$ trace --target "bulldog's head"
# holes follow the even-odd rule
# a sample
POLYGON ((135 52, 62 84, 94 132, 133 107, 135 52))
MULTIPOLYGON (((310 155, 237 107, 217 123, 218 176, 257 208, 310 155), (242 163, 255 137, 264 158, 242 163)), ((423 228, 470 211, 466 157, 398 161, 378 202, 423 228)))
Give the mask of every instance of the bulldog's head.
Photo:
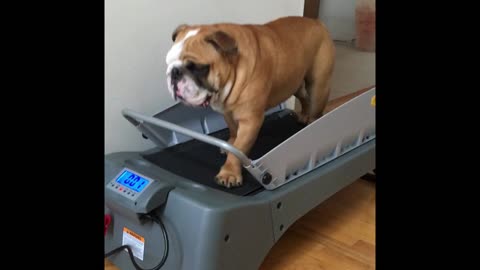
POLYGON ((224 30, 220 30, 217 26, 195 26, 181 25, 175 29, 172 35, 173 45, 166 56, 168 89, 172 97, 176 100, 178 99, 185 104, 192 106, 207 106, 214 103, 223 103, 230 91, 235 77, 235 67, 238 56, 237 44, 234 38, 224 30))

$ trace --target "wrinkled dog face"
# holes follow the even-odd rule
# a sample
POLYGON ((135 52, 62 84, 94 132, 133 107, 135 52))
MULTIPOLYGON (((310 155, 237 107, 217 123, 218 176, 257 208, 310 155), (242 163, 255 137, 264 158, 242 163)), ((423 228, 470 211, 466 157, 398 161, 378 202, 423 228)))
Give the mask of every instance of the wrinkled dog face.
POLYGON ((174 43, 166 56, 167 70, 167 79, 168 89, 173 99, 178 99, 186 105, 195 106, 201 106, 205 107, 214 102, 223 102, 231 88, 234 70, 232 66, 237 54, 236 43, 231 37, 221 31, 210 29, 207 27, 200 27, 181 25, 174 32, 172 36, 174 43))

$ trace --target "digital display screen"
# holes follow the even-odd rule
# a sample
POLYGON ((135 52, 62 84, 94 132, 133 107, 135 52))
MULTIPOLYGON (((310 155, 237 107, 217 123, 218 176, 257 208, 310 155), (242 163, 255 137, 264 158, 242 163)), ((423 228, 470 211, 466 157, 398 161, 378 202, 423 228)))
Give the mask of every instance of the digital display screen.
POLYGON ((148 180, 128 171, 124 171, 117 179, 116 182, 120 184, 137 192, 141 192, 144 188, 149 182, 149 180, 148 180))

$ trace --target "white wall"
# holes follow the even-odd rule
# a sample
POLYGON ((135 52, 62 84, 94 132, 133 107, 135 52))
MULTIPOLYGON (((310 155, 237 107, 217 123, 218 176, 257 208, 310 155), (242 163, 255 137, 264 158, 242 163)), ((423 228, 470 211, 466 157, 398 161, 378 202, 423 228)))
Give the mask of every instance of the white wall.
POLYGON ((329 30, 334 40, 350 41, 355 38, 355 8, 356 0, 321 0, 319 7, 319 18, 325 23, 329 30))
POLYGON ((105 0, 105 7, 105 154, 120 151, 141 151, 154 146, 150 142, 141 138, 141 134, 125 119, 121 115, 122 108, 129 108, 150 115, 154 114, 173 104, 173 101, 167 93, 165 72, 166 68, 165 57, 172 43, 171 34, 175 27, 182 23, 194 24, 199 23, 229 22, 248 23, 263 23, 281 16, 294 15, 303 15, 304 0, 196 0, 173 1, 151 0, 105 0))

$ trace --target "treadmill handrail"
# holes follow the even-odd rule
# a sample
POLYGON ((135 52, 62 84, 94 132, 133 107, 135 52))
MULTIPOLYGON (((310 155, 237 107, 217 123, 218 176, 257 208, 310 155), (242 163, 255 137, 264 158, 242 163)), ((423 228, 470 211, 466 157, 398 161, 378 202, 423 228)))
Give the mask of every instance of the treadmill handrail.
POLYGON ((252 161, 241 151, 232 145, 225 141, 217 138, 194 131, 172 123, 167 121, 152 117, 144 115, 129 109, 123 109, 121 114, 125 117, 131 117, 135 119, 155 125, 159 127, 174 131, 193 138, 206 143, 216 146, 226 151, 231 153, 237 157, 242 163, 244 167, 248 167, 252 165, 252 161))

